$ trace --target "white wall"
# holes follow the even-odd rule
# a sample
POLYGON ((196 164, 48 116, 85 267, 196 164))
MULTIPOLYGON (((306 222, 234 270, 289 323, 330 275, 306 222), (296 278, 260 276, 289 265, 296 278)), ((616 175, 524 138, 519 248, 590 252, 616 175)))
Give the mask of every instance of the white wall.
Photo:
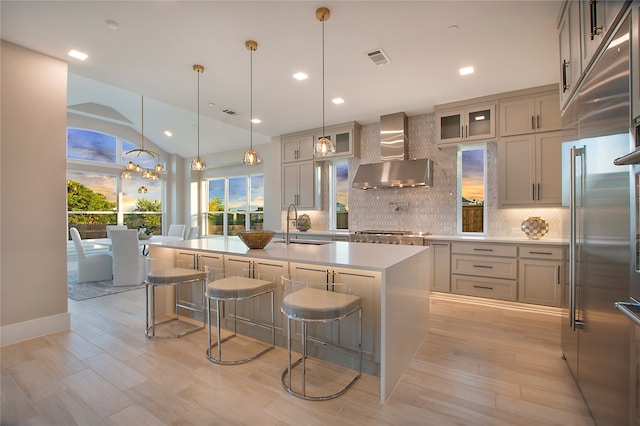
POLYGON ((4 345, 69 328, 69 315, 67 311, 66 231, 66 115, 67 63, 29 50, 2 40, 1 51, 1 86, 0 193, 0 316, 1 345, 4 345))

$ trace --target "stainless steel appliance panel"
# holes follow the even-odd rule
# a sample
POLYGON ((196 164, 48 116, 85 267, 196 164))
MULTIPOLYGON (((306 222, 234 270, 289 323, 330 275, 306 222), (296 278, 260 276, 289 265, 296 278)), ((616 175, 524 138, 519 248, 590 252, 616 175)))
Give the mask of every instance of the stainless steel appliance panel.
POLYGON ((631 208, 632 190, 629 166, 615 166, 612 161, 632 150, 632 143, 629 135, 630 113, 630 45, 629 41, 630 21, 627 17, 613 37, 578 90, 577 96, 563 118, 566 142, 563 148, 563 157, 569 157, 563 164, 563 183, 570 207, 569 220, 565 225, 571 232, 570 261, 570 284, 566 291, 565 318, 563 322, 562 343, 563 353, 597 425, 623 425, 629 422, 629 399, 630 323, 614 306, 616 300, 628 300, 630 288, 631 208))

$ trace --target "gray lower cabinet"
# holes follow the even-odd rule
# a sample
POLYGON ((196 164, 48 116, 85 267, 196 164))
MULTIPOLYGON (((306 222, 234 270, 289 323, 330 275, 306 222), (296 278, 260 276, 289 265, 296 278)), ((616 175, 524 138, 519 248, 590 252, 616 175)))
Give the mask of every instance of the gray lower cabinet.
POLYGON ((451 291, 455 293, 514 301, 517 301, 517 247, 511 245, 480 243, 463 243, 453 242, 451 250, 451 291))
MULTIPOLYGON (((291 262, 290 267, 290 273, 295 279, 310 283, 330 286, 336 291, 359 295, 362 300, 362 321, 363 325, 362 336, 362 343, 364 362, 371 365, 379 364, 380 344, 378 337, 380 333, 380 308, 381 276, 379 272, 346 268, 331 267, 291 262)), ((313 324, 309 328, 309 334, 320 339, 342 346, 353 349, 357 349, 357 315, 353 315, 348 318, 332 324, 313 324)), ((299 336, 300 330, 296 323, 295 333, 299 336)))
POLYGON ((521 302, 554 306, 560 306, 562 301, 561 299, 564 256, 564 250, 562 247, 550 246, 521 246, 519 261, 518 300, 521 302))
MULTIPOLYGON (((272 281, 276 283, 276 290, 274 294, 275 314, 275 320, 276 328, 280 330, 278 334, 286 331, 283 319, 283 315, 280 310, 282 297, 281 286, 281 276, 289 273, 289 269, 288 262, 273 260, 256 259, 240 256, 225 255, 224 260, 225 270, 229 273, 272 281)), ((270 300, 267 294, 259 297, 250 299, 235 304, 235 308, 231 306, 231 302, 225 306, 225 309, 237 309, 238 316, 251 319, 255 321, 256 319, 263 324, 269 324, 271 320, 270 300)))
POLYGON ((451 259, 450 257, 451 243, 440 241, 430 241, 431 253, 431 261, 432 271, 430 287, 431 290, 443 292, 451 292, 451 259))
POLYGON ((445 292, 557 307, 562 303, 562 286, 565 280, 566 247, 562 245, 522 244, 507 244, 486 242, 430 241, 432 267, 431 290, 445 292))

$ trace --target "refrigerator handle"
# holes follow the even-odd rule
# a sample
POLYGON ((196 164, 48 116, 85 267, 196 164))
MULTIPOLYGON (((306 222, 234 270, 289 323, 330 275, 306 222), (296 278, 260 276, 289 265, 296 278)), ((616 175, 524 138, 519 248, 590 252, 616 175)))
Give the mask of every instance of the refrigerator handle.
POLYGON ((577 245, 577 184, 576 167, 577 158, 583 156, 584 148, 570 147, 570 235, 569 256, 570 260, 569 265, 569 325, 574 332, 578 326, 576 318, 576 267, 577 245))
POLYGON ((637 325, 640 326, 640 318, 636 312, 640 307, 638 304, 627 302, 622 302, 616 301, 614 303, 615 307, 623 313, 637 325))

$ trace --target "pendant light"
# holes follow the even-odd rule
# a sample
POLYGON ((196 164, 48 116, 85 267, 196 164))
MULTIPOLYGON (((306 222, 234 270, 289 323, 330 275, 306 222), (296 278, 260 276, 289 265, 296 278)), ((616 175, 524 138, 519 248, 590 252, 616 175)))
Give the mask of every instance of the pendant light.
POLYGON ((316 9, 316 18, 322 22, 322 136, 314 143, 314 156, 319 157, 324 157, 332 155, 335 153, 335 146, 329 137, 325 135, 325 52, 324 43, 325 39, 324 32, 324 22, 330 18, 330 9, 323 7, 316 9))
POLYGON ((197 157, 192 161, 191 166, 191 171, 201 171, 206 170, 206 164, 204 160, 200 156, 199 148, 200 148, 199 138, 200 134, 199 127, 200 115, 199 111, 200 103, 199 99, 200 91, 200 76, 204 71, 204 66, 195 64, 192 69, 197 72, 198 76, 197 85, 197 150, 197 157))
MULTIPOLYGON (((145 141, 144 132, 144 95, 141 98, 141 148, 132 149, 124 154, 126 156, 131 156, 135 154, 137 158, 144 154, 152 157, 156 163, 153 169, 144 169, 139 164, 135 163, 131 160, 125 164, 125 169, 121 174, 121 179, 131 179, 131 172, 141 173, 144 178, 152 180, 159 180, 158 172, 164 171, 159 154, 151 150, 145 149, 144 145, 145 141)), ((137 192, 143 193, 147 193, 147 188, 141 186, 137 192)))
POLYGON ((250 56, 250 149, 244 154, 242 162, 245 165, 251 166, 259 164, 262 162, 256 151, 254 151, 252 146, 253 128, 253 57, 253 52, 257 49, 258 45, 256 41, 250 40, 245 42, 246 48, 251 51, 250 56))

